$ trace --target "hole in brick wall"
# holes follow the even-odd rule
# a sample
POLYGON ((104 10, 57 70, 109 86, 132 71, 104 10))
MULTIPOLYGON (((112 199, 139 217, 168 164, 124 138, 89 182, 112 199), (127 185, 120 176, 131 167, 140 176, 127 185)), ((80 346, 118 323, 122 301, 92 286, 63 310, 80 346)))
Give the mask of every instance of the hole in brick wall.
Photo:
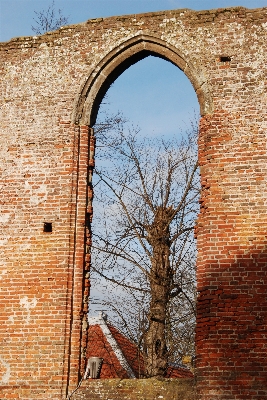
POLYGON ((220 59, 221 62, 230 62, 231 61, 231 57, 227 56, 221 56, 220 59))
POLYGON ((52 223, 50 222, 45 222, 44 225, 43 232, 52 232, 52 223))
MULTIPOLYGON (((103 168, 110 177, 106 177, 112 187, 120 192, 122 189, 125 202, 126 213, 121 212, 118 200, 105 185, 100 183, 94 174, 93 183, 95 196, 94 201, 94 218, 92 224, 94 235, 94 246, 90 255, 90 238, 88 242, 88 264, 91 260, 94 267, 90 277, 91 281, 89 313, 92 317, 102 309, 108 312, 110 320, 127 335, 129 326, 134 327, 137 342, 147 327, 149 310, 150 288, 146 278, 135 269, 136 265, 142 265, 146 268, 150 267, 149 261, 143 253, 147 244, 142 247, 138 238, 141 231, 142 241, 145 236, 143 216, 147 222, 154 223, 153 213, 147 215, 147 203, 154 204, 155 209, 162 209, 162 196, 168 184, 163 170, 159 177, 155 171, 162 164, 163 158, 158 161, 157 153, 162 157, 164 149, 158 146, 162 141, 163 134, 167 144, 165 158, 171 160, 172 156, 169 150, 179 154, 179 145, 184 145, 187 139, 187 134, 197 133, 197 126, 193 128, 194 122, 199 116, 193 111, 199 108, 194 89, 184 74, 176 66, 156 57, 149 56, 124 71, 107 93, 109 106, 104 99, 101 104, 97 121, 94 127, 97 140, 96 156, 99 171, 103 168), (101 130, 105 123, 104 115, 108 116, 111 107, 115 116, 119 108, 121 115, 109 123, 110 131, 102 135, 101 130), (116 301, 117 293, 116 285, 121 280, 136 282, 136 289, 128 290, 127 285, 120 287, 120 300, 116 301), (136 165, 142 165, 141 177, 146 172, 144 187, 140 189, 138 197, 132 195, 140 182, 136 165), (109 138, 113 129, 117 147, 110 152, 106 151, 107 144, 105 137, 109 138), (146 204, 141 199, 143 189, 147 190, 152 180, 155 186, 146 204), (127 155, 131 147, 131 136, 135 144, 136 156, 130 161, 127 155), (110 282, 98 277, 99 267, 109 280, 109 275, 115 278, 113 287, 110 282), (134 212, 131 216, 135 221, 133 225, 122 222, 130 210, 134 212), (109 248, 116 249, 113 254, 104 252, 107 242, 109 248), (129 124, 123 125, 124 115, 130 116, 129 124), (117 177, 123 186, 114 186, 117 177), (132 257, 125 261, 123 255, 128 253, 132 257), (122 131, 125 140, 118 140, 122 131), (123 253, 119 249, 123 239, 123 253), (138 120, 138 131, 134 128, 138 120), (119 175, 115 178, 114 174, 116 170, 119 175), (134 237, 133 230, 139 233, 134 237), (141 291, 146 287, 145 294, 141 291), (131 93, 126 89, 131 87, 131 93), (124 143, 120 149, 119 143, 124 143), (187 122, 183 115, 187 115, 187 122)), ((170 294, 172 303, 168 305, 172 321, 168 328, 171 333, 168 343, 170 363, 181 363, 181 353, 194 357, 194 342, 195 316, 194 312, 195 286, 195 265, 196 251, 194 239, 186 235, 187 244, 174 245, 171 251, 171 262, 177 269, 175 288, 170 294), (185 272, 187 277, 187 297, 181 311, 179 303, 179 282, 185 272), (185 261, 188 250, 191 256, 186 267, 174 262, 180 257, 185 261), (177 323, 177 312, 181 322, 177 323), (182 254, 184 247, 187 253, 182 254)), ((171 189, 172 193, 177 192, 177 197, 169 198, 171 210, 182 190, 179 184, 174 183, 171 189)), ((154 353, 162 353, 162 339, 149 343, 154 353)), ((190 145, 190 159, 198 152, 192 141, 190 145)), ((194 187, 198 187, 199 178, 194 174, 194 187)), ((173 220, 172 231, 176 230, 175 225, 180 217, 173 220)), ((165 236, 161 238, 166 243, 170 239, 165 236)), ((90 336, 88 348, 94 339, 90 336)), ((192 225, 194 222, 195 211, 192 215, 192 225)), ((198 203, 196 202, 196 214, 198 214, 198 203)), ((142 375, 141 369, 137 375, 142 375)), ((176 173, 183 174, 182 170, 176 173)))

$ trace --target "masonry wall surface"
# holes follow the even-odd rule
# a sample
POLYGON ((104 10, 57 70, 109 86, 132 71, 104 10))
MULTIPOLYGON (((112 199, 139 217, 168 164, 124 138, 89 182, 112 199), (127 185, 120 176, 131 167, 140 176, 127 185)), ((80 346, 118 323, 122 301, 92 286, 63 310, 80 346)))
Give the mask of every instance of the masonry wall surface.
POLYGON ((152 379, 98 379, 84 381, 78 390, 73 394, 72 399, 75 400, 138 400, 158 400, 162 399, 167 400, 195 400, 196 396, 194 388, 194 381, 191 379, 164 379, 160 380, 152 379))
POLYGON ((198 95, 202 117, 200 122, 199 153, 202 189, 201 212, 197 222, 198 263, 197 382, 199 400, 267 399, 267 333, 267 292, 266 147, 266 48, 267 8, 253 10, 235 8, 196 12, 189 10, 179 10, 93 20, 38 37, 17 38, 0 45, 1 101, 1 182, 0 186, 1 258, 0 385, 1 399, 64 399, 76 386, 83 371, 87 326, 86 321, 90 259, 90 227, 92 191, 90 180, 94 164, 93 155, 94 141, 92 128, 100 100, 108 86, 126 67, 149 54, 158 55, 172 61, 187 74, 198 95), (52 224, 52 232, 43 232, 44 222, 52 224))

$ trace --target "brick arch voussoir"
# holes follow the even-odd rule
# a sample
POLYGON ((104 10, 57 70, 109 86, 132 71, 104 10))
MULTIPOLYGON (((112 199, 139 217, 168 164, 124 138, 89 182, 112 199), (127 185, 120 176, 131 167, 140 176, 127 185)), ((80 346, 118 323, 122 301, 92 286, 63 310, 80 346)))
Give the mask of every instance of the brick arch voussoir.
POLYGON ((81 89, 77 99, 73 114, 73 122, 76 124, 93 126, 95 122, 100 104, 105 94, 112 83, 130 66, 149 55, 154 55, 165 59, 171 62, 184 72, 191 82, 197 95, 200 106, 200 115, 212 114, 212 101, 206 77, 204 72, 200 66, 196 67, 190 61, 189 57, 184 55, 181 50, 166 42, 159 38, 146 35, 138 35, 120 44, 107 54, 95 67, 81 89))

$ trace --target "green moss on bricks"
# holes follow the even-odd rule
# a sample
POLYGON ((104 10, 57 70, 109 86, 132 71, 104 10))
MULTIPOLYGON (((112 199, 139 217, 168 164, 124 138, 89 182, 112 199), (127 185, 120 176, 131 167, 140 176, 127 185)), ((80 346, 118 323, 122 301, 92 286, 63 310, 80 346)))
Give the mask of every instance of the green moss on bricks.
POLYGON ((153 378, 149 379, 130 379, 122 380, 118 379, 96 380, 85 380, 79 389, 72 398, 74 400, 107 400, 105 399, 114 400, 156 400, 160 399, 169 400, 193 400, 196 398, 195 394, 194 381, 191 379, 165 379, 159 380, 153 378))

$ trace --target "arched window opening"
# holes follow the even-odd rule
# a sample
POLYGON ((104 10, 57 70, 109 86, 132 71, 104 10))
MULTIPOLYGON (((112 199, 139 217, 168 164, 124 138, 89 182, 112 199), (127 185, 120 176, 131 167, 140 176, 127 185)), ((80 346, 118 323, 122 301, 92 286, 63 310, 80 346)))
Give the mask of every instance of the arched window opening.
MULTIPOLYGON (((117 328, 138 347, 132 367, 135 376, 171 376, 178 365, 191 359, 194 355, 195 304, 195 280, 196 245, 194 237, 194 223, 199 210, 199 179, 197 165, 197 138, 199 106, 194 90, 186 75, 174 65, 162 59, 150 56, 133 65, 122 74, 109 89, 101 104, 95 126, 96 143, 96 168, 94 176, 94 215, 92 227, 93 237, 91 281, 92 285, 89 308, 91 316, 103 311, 108 314, 109 322, 102 318, 102 323, 107 325, 111 331, 117 328)), ((110 377, 122 377, 114 366, 110 377)))

